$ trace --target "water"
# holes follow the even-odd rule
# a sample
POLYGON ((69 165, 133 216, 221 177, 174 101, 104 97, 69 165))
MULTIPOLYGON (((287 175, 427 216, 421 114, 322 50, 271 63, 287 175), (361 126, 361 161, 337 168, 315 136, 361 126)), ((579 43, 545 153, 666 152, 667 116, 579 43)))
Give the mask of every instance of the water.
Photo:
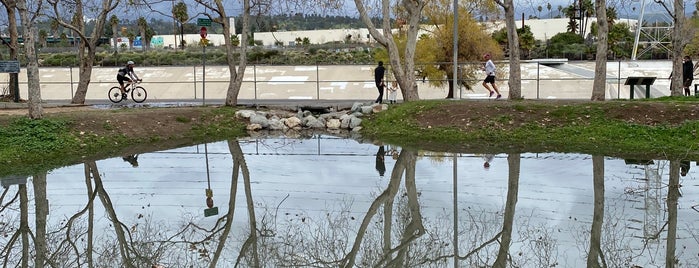
POLYGON ((266 138, 214 143, 138 155, 136 167, 120 157, 61 168, 46 174, 44 191, 42 174, 28 178, 25 189, 5 179, 0 216, 0 246, 10 253, 6 264, 13 266, 22 260, 22 236, 17 236, 24 204, 32 236, 27 236, 29 266, 35 266, 44 251, 56 267, 84 266, 89 258, 97 267, 143 267, 158 264, 168 267, 234 267, 318 266, 323 267, 351 266, 440 267, 491 267, 498 261, 498 251, 509 249, 508 265, 520 267, 587 267, 589 248, 600 249, 608 267, 658 267, 675 258, 680 266, 695 267, 699 264, 699 205, 696 161, 691 161, 686 176, 680 176, 680 161, 653 160, 651 164, 622 159, 595 157, 578 154, 494 154, 489 168, 484 168, 485 155, 415 151, 384 145, 382 157, 377 157, 380 146, 327 136, 316 136, 311 139, 266 138), (603 167, 603 179, 594 179, 594 166, 603 167), (218 211, 207 208, 207 188, 212 192, 212 207, 218 211), (681 185, 679 192, 668 186, 671 178, 681 185), (92 244, 88 245, 88 227, 94 227, 92 244), (93 171, 92 179, 86 182, 86 167, 93 171), (46 241, 48 248, 44 249, 34 241, 46 241), (604 188, 604 198, 594 198, 604 188), (94 212, 94 220, 88 217, 90 207, 94 212), (604 217, 592 216, 603 211, 604 217), (39 212, 48 207, 49 214, 39 212))

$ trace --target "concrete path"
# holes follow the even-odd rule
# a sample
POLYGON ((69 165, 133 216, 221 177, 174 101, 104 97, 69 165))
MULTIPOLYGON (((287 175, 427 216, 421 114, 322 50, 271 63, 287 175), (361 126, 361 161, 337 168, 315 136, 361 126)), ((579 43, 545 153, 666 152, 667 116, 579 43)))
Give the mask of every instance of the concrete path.
MULTIPOLYGON (((372 102, 378 94, 371 75, 374 66, 364 65, 275 66, 271 65, 251 65, 246 69, 244 82, 239 95, 240 104, 291 103, 300 102, 309 103, 361 101, 372 102)), ((227 90, 229 73, 227 66, 151 67, 137 67, 136 71, 144 81, 143 85, 148 91, 148 103, 180 102, 187 103, 222 104, 227 90)), ((527 99, 590 99, 594 74, 594 62, 566 62, 562 65, 548 66, 532 61, 521 63, 522 96, 527 99)), ((649 76, 658 77, 651 89, 651 97, 669 96, 669 75, 671 68, 671 61, 630 61, 626 62, 607 62, 607 99, 628 99, 630 87, 623 84, 627 76, 649 76)), ((68 103, 77 88, 79 78, 77 68, 40 68, 42 99, 48 104, 68 103)), ((116 67, 94 67, 85 103, 93 105, 108 105, 107 91, 115 85, 116 67)), ((417 81, 420 99, 444 99, 448 90, 445 84, 439 85, 438 81, 417 81)), ((489 99, 479 79, 470 82, 472 90, 462 89, 455 94, 457 99, 489 99)), ((508 97, 506 62, 497 62, 499 70, 497 80, 503 97, 508 97)), ((26 70, 20 72, 20 97, 27 99, 26 70)), ((637 87, 634 94, 636 98, 645 97, 645 89, 637 87)), ((8 81, 9 74, 0 74, 0 80, 8 81)))

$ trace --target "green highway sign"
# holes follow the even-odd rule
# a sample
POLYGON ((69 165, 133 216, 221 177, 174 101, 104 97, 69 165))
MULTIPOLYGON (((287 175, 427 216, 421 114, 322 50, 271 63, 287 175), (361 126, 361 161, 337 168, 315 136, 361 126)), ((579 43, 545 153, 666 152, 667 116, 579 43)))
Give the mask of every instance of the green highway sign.
POLYGON ((211 26, 211 19, 205 18, 198 18, 197 21, 197 26, 211 26))

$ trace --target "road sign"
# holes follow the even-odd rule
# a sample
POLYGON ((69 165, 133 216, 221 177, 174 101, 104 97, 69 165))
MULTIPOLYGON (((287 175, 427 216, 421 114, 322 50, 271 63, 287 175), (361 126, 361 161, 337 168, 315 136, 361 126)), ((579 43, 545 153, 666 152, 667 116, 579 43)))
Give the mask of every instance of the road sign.
POLYGON ((19 61, 0 61, 0 73, 19 73, 20 71, 20 65, 19 61))
POLYGON ((211 26, 211 19, 205 18, 198 18, 197 21, 197 26, 211 26))
POLYGON ((205 27, 201 27, 200 31, 200 35, 202 39, 205 39, 207 36, 207 28, 205 27))

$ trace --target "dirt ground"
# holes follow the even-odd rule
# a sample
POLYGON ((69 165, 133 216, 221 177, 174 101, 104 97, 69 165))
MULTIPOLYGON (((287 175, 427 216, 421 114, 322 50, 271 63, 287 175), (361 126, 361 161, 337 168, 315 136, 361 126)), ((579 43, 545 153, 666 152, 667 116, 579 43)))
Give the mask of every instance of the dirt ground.
MULTIPOLYGON (((203 113, 215 107, 143 108, 145 109, 130 108, 123 112, 115 112, 90 106, 44 108, 45 117, 64 116, 75 119, 76 124, 75 129, 80 132, 102 135, 121 133, 125 135, 174 137, 192 128, 203 113), (116 127, 104 127, 110 125, 116 127)), ((423 127, 453 126, 468 131, 485 127, 495 127, 505 130, 513 128, 527 122, 535 122, 553 127, 572 123, 561 121, 547 112, 551 109, 541 109, 540 106, 559 107, 569 105, 585 105, 586 101, 527 100, 518 102, 504 101, 474 101, 464 105, 463 101, 446 105, 429 113, 420 115, 418 119, 423 127), (493 120, 506 115, 507 120, 493 120), (536 109, 526 108, 536 106, 536 109)), ((641 125, 678 124, 688 120, 699 120, 699 105, 680 105, 662 102, 610 102, 605 112, 607 117, 641 125)), ((0 109, 0 127, 6 123, 8 117, 3 115, 27 115, 27 109, 0 109)), ((579 118, 575 124, 585 124, 584 118, 579 118)), ((226 118, 211 118, 210 120, 231 120, 226 118)))

